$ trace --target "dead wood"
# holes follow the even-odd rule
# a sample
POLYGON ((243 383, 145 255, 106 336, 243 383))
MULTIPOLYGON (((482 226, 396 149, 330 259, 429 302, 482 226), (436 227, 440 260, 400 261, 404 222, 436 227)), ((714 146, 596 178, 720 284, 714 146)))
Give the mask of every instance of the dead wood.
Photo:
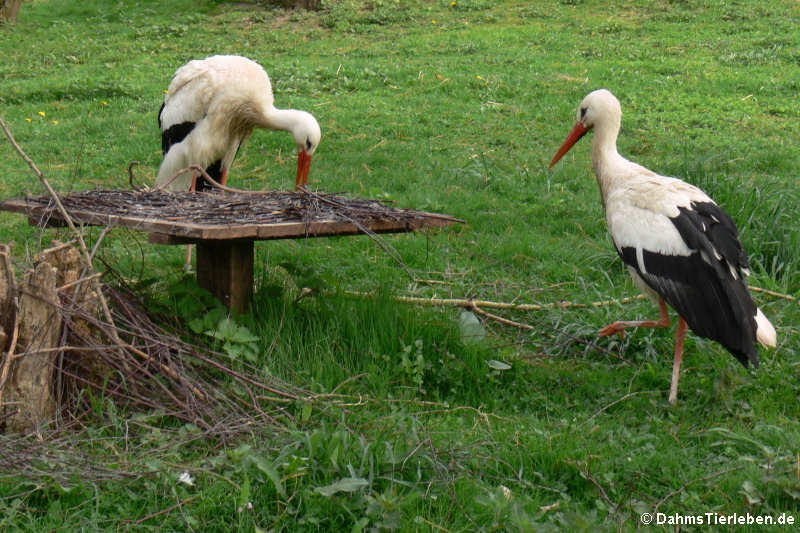
POLYGON ((0 244, 0 354, 6 349, 8 337, 13 329, 14 318, 15 314, 14 298, 16 297, 16 290, 14 278, 14 273, 12 269, 10 257, 10 245, 0 244))
POLYGON ((132 293, 100 284, 115 322, 107 323, 94 291, 88 282, 81 254, 73 246, 56 243, 36 256, 38 263, 28 271, 24 283, 11 282, 19 294, 19 310, 13 305, 12 339, 0 363, 0 432, 41 434, 47 426, 81 422, 94 408, 90 397, 99 395, 112 399, 119 408, 156 410, 194 424, 215 436, 236 434, 255 423, 284 424, 280 421, 288 416, 281 408, 256 396, 267 390, 278 401, 293 401, 308 396, 305 392, 275 379, 267 381, 257 376, 258 372, 237 361, 244 371, 232 371, 230 358, 224 354, 203 352, 166 331, 154 321, 132 293), (222 377, 235 382, 244 393, 240 396, 225 394, 231 388, 217 381, 222 377))
POLYGON ((6 428, 12 432, 40 432, 52 421, 56 406, 52 391, 53 378, 52 349, 57 346, 60 338, 60 313, 54 303, 57 299, 56 288, 57 269, 49 263, 42 262, 26 274, 24 282, 20 287, 19 308, 19 335, 18 345, 20 352, 7 353, 4 367, 10 363, 10 374, 4 384, 5 394, 4 411, 6 428))
POLYGON ((0 0, 0 23, 7 22, 15 22, 22 4, 22 0, 0 0))

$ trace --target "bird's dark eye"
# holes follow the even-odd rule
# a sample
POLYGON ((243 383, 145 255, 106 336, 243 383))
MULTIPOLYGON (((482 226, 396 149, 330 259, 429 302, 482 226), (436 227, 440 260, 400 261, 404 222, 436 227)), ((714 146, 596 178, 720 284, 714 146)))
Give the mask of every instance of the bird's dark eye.
POLYGON ((312 148, 312 142, 307 137, 306 144, 306 149, 309 150, 312 148))
POLYGON ((582 120, 584 118, 588 108, 586 107, 584 107, 580 109, 580 116, 582 120))

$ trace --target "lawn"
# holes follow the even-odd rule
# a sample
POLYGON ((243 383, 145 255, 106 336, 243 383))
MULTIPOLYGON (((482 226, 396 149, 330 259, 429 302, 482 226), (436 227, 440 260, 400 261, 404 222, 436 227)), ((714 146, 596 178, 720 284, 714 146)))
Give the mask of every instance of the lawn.
MULTIPOLYGON (((121 406, 98 394, 82 426, 34 437, 0 437, 0 531, 18 531, 668 531, 676 525, 642 525, 641 513, 701 517, 707 522, 680 530, 717 531, 704 514, 800 518, 800 343, 797 325, 800 318, 800 105, 800 6, 797 2, 679 1, 509 0, 325 0, 319 13, 285 11, 257 2, 38 0, 24 3, 18 23, 0 28, 0 116, 58 191, 128 187, 128 163, 138 159, 137 182, 153 183, 162 154, 156 114, 174 71, 187 60, 217 54, 245 55, 261 63, 271 76, 277 106, 310 110, 324 131, 311 171, 311 189, 393 201, 398 206, 448 213, 466 224, 417 234, 282 241, 256 244, 256 295, 251 312, 235 323, 254 336, 240 342, 247 350, 226 352, 259 378, 280 380, 301 392, 296 401, 260 400, 275 418, 254 417, 247 429, 214 433, 161 413, 121 406), (637 293, 610 241, 591 168, 589 139, 577 145, 552 171, 546 167, 574 123, 576 106, 589 91, 603 87, 613 90, 623 107, 620 153, 662 174, 680 177, 703 188, 735 218, 751 261, 755 301, 778 329, 778 348, 761 352, 761 368, 747 371, 718 344, 689 334, 677 406, 667 404, 673 350, 673 330, 636 330, 624 339, 596 337, 597 330, 617 319, 654 318, 658 309, 646 300, 621 301, 637 293), (533 310, 485 309, 517 325, 452 307, 398 303, 398 296, 489 300, 541 306, 533 310)), ((215 328, 224 320, 182 273, 183 248, 147 244, 146 236, 117 229, 106 236, 98 256, 132 286, 169 327, 208 348, 226 349, 208 335, 192 335, 190 323, 215 328)), ((251 189, 288 189, 293 185, 295 158, 290 134, 257 130, 232 167, 231 185, 251 189)), ((12 242, 20 266, 53 238, 69 238, 66 231, 32 229, 22 216, 0 213, 0 242, 12 242)), ((4 138, 0 140, 0 199, 45 193, 33 173, 4 138)), ((225 394, 238 395, 235 382, 221 381, 225 394)), ((760 531, 759 525, 742 525, 735 530, 760 531)))

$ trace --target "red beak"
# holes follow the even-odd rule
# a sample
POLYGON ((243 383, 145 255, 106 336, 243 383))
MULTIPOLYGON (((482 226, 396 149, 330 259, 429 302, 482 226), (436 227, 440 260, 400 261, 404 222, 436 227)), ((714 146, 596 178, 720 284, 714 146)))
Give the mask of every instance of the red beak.
POLYGON ((554 157, 549 166, 551 168, 568 152, 575 143, 590 130, 580 122, 577 122, 572 130, 554 157))
POLYGON ((299 189, 301 185, 306 185, 308 181, 312 156, 307 154, 305 150, 301 150, 298 155, 298 166, 295 191, 299 189))

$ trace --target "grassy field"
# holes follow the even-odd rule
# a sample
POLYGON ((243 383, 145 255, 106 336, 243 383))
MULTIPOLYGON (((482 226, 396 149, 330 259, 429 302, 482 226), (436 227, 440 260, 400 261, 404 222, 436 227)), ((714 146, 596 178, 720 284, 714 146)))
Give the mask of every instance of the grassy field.
MULTIPOLYGON (((322 125, 323 139, 311 171, 311 188, 395 201, 398 206, 444 212, 468 221, 449 230, 383 237, 394 257, 367 236, 257 244, 257 293, 252 312, 239 323, 257 336, 248 355, 259 375, 280 378, 316 396, 285 406, 280 421, 258 421, 235 439, 218 438, 158 413, 120 409, 99 397, 89 425, 80 431, 55 432, 44 440, 0 438, 0 531, 590 531, 675 530, 677 526, 641 524, 640 513, 789 515, 800 522, 800 343, 797 324, 800 317, 800 119, 800 7, 796 1, 635 1, 563 0, 555 3, 508 0, 329 0, 318 13, 283 12, 256 2, 37 0, 24 3, 18 24, 0 27, 0 113, 22 146, 59 191, 128 186, 127 163, 139 160, 138 180, 152 184, 161 158, 156 114, 174 70, 188 60, 225 52, 257 59, 271 75, 277 106, 310 110, 322 125), (462 313, 462 308, 397 304, 394 295, 480 299, 539 304, 616 300, 637 294, 607 235, 586 139, 551 172, 546 166, 575 121, 575 108, 586 93, 602 86, 615 92, 624 107, 620 152, 643 165, 701 186, 736 219, 753 268, 750 284, 791 298, 755 293, 756 302, 778 328, 779 347, 763 352, 759 370, 746 371, 720 345, 689 335, 677 407, 668 405, 673 331, 636 331, 623 340, 596 338, 597 329, 618 318, 653 317, 658 310, 647 301, 582 308, 547 307, 531 312, 496 311, 532 330, 462 313), (3 460, 24 447, 37 453, 23 470, 3 460), (376 291, 382 297, 367 300, 348 297, 350 291, 376 291), (323 289, 315 296, 297 299, 304 285, 323 289), (177 481, 183 471, 194 477, 193 486, 177 481)), ((149 245, 145 236, 115 230, 103 242, 102 259, 143 288, 141 296, 182 321, 203 320, 204 313, 175 302, 196 290, 182 276, 183 249, 149 245)), ((294 175, 293 142, 285 133, 257 131, 232 168, 231 185, 251 189, 290 188, 294 175)), ((0 198, 44 193, 34 175, 4 139, 0 142, 0 198)), ((0 242, 15 241, 14 256, 22 264, 58 232, 35 230, 19 215, 1 214, 0 242)), ((718 527, 703 525, 680 530, 713 531, 718 527)))

